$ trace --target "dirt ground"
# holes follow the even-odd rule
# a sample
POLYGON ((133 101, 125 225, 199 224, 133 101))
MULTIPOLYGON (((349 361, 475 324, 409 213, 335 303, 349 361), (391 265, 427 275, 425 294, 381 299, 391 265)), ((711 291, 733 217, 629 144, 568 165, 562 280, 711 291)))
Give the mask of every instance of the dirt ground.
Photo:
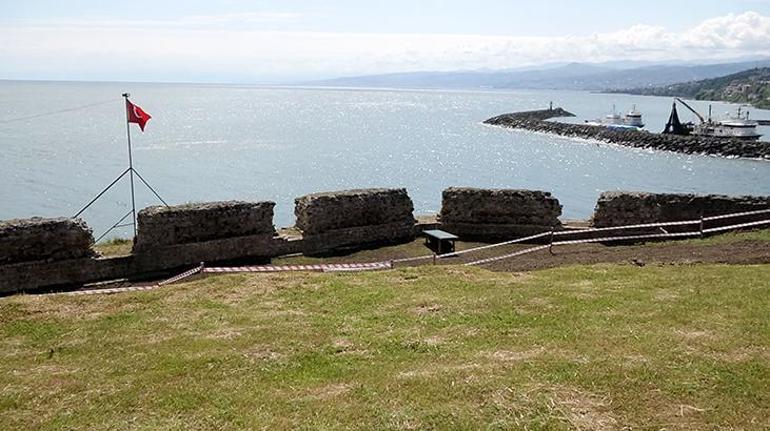
MULTIPOLYGON (((770 241, 749 233, 735 235, 722 240, 707 239, 699 240, 659 242, 634 245, 618 245, 586 244, 555 246, 552 254, 546 249, 481 265, 481 267, 496 271, 506 271, 519 272, 570 265, 605 263, 625 263, 638 265, 655 264, 684 264, 707 263, 742 264, 770 264, 770 241)), ((385 261, 414 256, 428 255, 432 252, 424 247, 421 238, 411 243, 372 250, 365 250, 346 255, 323 258, 306 258, 302 257, 274 259, 273 264, 324 263, 347 263, 385 261)), ((462 264, 515 252, 536 246, 531 244, 517 244, 478 251, 438 260, 436 264, 462 264)), ((433 264, 432 258, 420 261, 404 263, 396 263, 396 267, 433 264)), ((457 243, 457 251, 484 245, 478 243, 457 243)))
POLYGON ((553 255, 546 250, 491 263, 483 266, 492 270, 501 271, 524 271, 577 264, 616 263, 628 263, 642 265, 650 263, 661 264, 721 263, 730 264, 761 264, 770 263, 770 242, 747 240, 728 244, 698 245, 687 243, 671 243, 637 246, 607 246, 599 244, 587 244, 556 247, 553 255))
MULTIPOLYGON (((550 252, 546 249, 485 264, 479 266, 493 271, 508 272, 522 272, 571 265, 588 265, 602 263, 614 263, 644 266, 649 264, 660 265, 682 265, 702 263, 739 264, 770 264, 770 230, 721 235, 703 240, 656 242, 633 245, 582 244, 557 246, 550 252)), ((334 256, 320 257, 289 256, 273 259, 270 264, 277 265, 381 262, 419 256, 431 256, 432 252, 424 246, 423 239, 419 238, 413 242, 358 251, 334 256)), ((533 244, 516 244, 477 251, 437 260, 436 265, 459 265, 516 252, 537 246, 533 244)), ((83 290, 117 287, 134 287, 154 285, 159 280, 123 281, 100 283, 83 286, 83 290)), ((395 268, 435 264, 432 258, 408 262, 395 262, 395 268)), ((457 242, 457 251, 488 245, 473 242, 457 242)))

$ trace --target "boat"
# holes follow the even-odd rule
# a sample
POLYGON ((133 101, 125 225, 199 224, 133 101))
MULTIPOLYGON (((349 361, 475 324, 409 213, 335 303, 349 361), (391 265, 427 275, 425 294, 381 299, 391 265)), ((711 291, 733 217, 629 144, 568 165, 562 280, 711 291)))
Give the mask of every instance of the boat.
POLYGON ((615 106, 613 104, 613 112, 607 115, 603 118, 592 120, 586 120, 586 125, 602 126, 614 129, 640 129, 644 127, 644 124, 642 118, 642 114, 637 110, 635 104, 629 112, 622 116, 616 112, 615 106))
POLYGON ((753 140, 758 140, 762 135, 757 132, 758 121, 749 120, 749 111, 744 113, 740 105, 737 110, 737 115, 728 115, 724 120, 713 120, 711 114, 711 107, 709 107, 709 114, 707 119, 680 98, 675 98, 672 107, 672 111, 663 134, 688 135, 701 136, 730 139, 753 140), (696 124, 692 122, 682 123, 679 119, 676 107, 676 102, 678 102, 695 114, 700 122, 696 124))

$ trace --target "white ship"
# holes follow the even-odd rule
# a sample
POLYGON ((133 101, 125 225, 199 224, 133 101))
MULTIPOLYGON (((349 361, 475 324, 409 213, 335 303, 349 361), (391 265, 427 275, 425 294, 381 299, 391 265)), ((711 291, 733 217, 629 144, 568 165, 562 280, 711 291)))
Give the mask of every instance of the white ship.
POLYGON ((642 118, 642 114, 637 110, 635 104, 629 112, 622 116, 616 112, 615 106, 613 106, 613 113, 607 115, 603 118, 592 120, 586 120, 586 124, 591 125, 619 129, 640 129, 644 127, 644 124, 642 118))
POLYGON ((676 98, 676 100, 696 115, 700 121, 697 125, 691 122, 683 124, 679 122, 678 116, 676 112, 676 101, 674 104, 671 116, 664 132, 673 134, 702 136, 731 139, 754 140, 759 139, 762 135, 757 132, 758 122, 749 119, 749 112, 742 112, 742 106, 737 109, 737 115, 728 115, 726 119, 720 120, 716 120, 712 119, 710 106, 708 118, 705 118, 681 99, 676 98))

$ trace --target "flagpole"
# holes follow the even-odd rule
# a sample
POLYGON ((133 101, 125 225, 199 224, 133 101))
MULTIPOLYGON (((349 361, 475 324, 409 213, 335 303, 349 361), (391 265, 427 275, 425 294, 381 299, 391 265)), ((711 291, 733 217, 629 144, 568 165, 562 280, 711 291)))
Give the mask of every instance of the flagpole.
POLYGON ((133 121, 139 124, 143 131, 146 123, 151 117, 129 101, 130 93, 123 93, 126 109, 127 138, 129 165, 124 171, 76 214, 72 218, 78 217, 96 202, 100 198, 123 178, 128 174, 130 175, 131 199, 131 210, 124 215, 118 222, 100 236, 96 241, 100 240, 115 228, 128 226, 130 224, 121 224, 128 216, 132 216, 132 223, 135 241, 138 232, 136 204, 135 197, 135 185, 134 174, 165 206, 169 206, 166 202, 133 166, 132 148, 131 141, 130 124, 132 121, 132 115, 136 115, 137 108, 141 114, 133 121), (132 106, 134 110, 129 114, 128 106, 132 106))
POLYGON ((134 171, 132 159, 131 134, 130 133, 130 119, 128 109, 128 101, 129 93, 123 93, 122 95, 126 102, 126 114, 127 136, 129 163, 130 185, 131 193, 132 215, 134 236, 134 240, 137 235, 137 228, 136 209, 135 198, 134 175, 134 171))

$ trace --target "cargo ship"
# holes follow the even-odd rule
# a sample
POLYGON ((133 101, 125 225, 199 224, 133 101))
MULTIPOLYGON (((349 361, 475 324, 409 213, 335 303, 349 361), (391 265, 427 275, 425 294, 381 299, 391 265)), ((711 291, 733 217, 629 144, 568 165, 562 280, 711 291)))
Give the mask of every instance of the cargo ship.
POLYGON ((642 114, 637 110, 635 104, 630 111, 623 116, 616 112, 615 106, 613 106, 613 112, 607 115, 603 118, 592 120, 585 120, 587 125, 602 126, 615 129, 640 129, 644 127, 644 124, 642 118, 642 114))
POLYGON ((703 136, 730 139, 753 140, 758 140, 762 135, 757 132, 758 121, 749 120, 749 111, 743 112, 742 107, 738 107, 736 115, 728 115, 727 119, 719 120, 714 120, 711 115, 711 106, 709 106, 709 113, 707 118, 703 116, 680 98, 676 98, 672 106, 672 111, 669 119, 663 132, 665 134, 686 135, 703 136), (696 124, 692 122, 682 123, 679 119, 676 107, 677 101, 696 115, 700 122, 696 124))

